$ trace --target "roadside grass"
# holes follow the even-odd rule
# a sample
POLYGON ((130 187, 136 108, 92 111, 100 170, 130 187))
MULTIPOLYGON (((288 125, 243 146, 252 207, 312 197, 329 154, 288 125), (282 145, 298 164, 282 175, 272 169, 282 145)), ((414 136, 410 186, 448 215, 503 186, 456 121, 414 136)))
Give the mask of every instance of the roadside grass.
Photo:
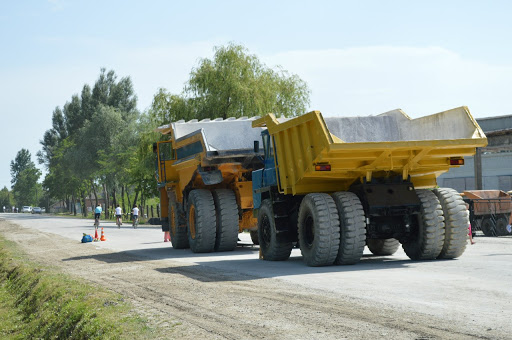
POLYGON ((16 244, 7 240, 0 235, 0 339, 7 339, 148 339, 161 338, 160 331, 150 327, 146 321, 131 312, 132 306, 124 300, 122 296, 102 288, 98 288, 58 272, 54 269, 43 267, 27 260, 26 256, 17 248, 16 244))

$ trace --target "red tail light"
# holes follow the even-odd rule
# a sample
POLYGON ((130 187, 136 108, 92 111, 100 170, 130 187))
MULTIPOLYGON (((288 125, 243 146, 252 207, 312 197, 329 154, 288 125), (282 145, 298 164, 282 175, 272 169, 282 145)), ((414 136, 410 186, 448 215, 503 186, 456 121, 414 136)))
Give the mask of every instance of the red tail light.
POLYGON ((464 165, 464 159, 462 158, 450 158, 450 165, 464 165))
POLYGON ((331 171, 331 165, 329 164, 317 164, 319 165, 315 165, 315 171, 331 171))

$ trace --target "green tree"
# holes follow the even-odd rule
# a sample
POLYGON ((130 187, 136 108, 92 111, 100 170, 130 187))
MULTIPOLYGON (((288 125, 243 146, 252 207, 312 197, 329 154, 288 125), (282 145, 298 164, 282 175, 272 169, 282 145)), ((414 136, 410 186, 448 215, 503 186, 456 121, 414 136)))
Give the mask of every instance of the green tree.
POLYGON ((10 184, 15 185, 18 180, 21 173, 26 169, 31 167, 35 167, 34 163, 31 160, 31 156, 30 152, 26 149, 22 148, 17 154, 14 160, 10 164, 10 170, 12 178, 10 184))
POLYGON ((295 75, 291 75, 281 68, 271 69, 262 64, 256 56, 249 54, 247 48, 232 43, 226 46, 215 47, 215 56, 212 60, 206 58, 201 60, 198 67, 192 70, 190 78, 186 87, 186 94, 193 98, 197 118, 236 117, 262 115, 270 112, 286 116, 293 116, 305 113, 306 107, 309 103, 309 90, 305 82, 295 75))
MULTIPOLYGON (((14 205, 14 201, 12 193, 10 192, 6 186, 3 186, 5 187, 1 190, 0 191, 0 209, 3 209, 5 206, 5 208, 10 210, 13 205, 14 205)), ((2 210, 2 212, 6 212, 4 211, 2 210)))
POLYGON ((309 104, 310 91, 306 83, 296 75, 291 74, 279 67, 273 69, 266 66, 254 55, 250 54, 243 46, 231 43, 226 46, 215 47, 215 53, 213 59, 201 59, 198 66, 191 71, 190 78, 185 85, 184 90, 180 95, 172 94, 163 89, 159 89, 153 100, 149 113, 155 125, 160 125, 181 119, 223 118, 261 115, 271 112, 278 115, 293 116, 304 114, 309 104))
POLYGON ((152 126, 148 126, 149 129, 171 122, 177 121, 182 119, 187 120, 192 119, 193 115, 193 108, 188 99, 180 95, 174 95, 168 92, 166 89, 160 88, 155 96, 154 96, 151 107, 149 111, 149 119, 148 123, 152 126))
POLYGON ((59 144, 62 141, 67 137, 68 133, 67 131, 65 118, 62 111, 59 107, 56 107, 52 115, 52 128, 46 131, 43 136, 43 140, 40 140, 40 144, 42 145, 43 149, 37 152, 37 156, 39 164, 44 164, 48 168, 55 149, 59 144))
POLYGON ((41 175, 41 171, 35 167, 34 163, 31 159, 31 155, 29 151, 25 149, 21 149, 16 155, 15 160, 11 161, 11 171, 13 187, 12 187, 15 199, 18 204, 28 205, 37 204, 39 199, 38 195, 42 194, 42 188, 38 181, 41 175))
POLYGON ((124 176, 127 167, 119 163, 125 159, 118 150, 127 150, 134 148, 136 136, 135 125, 138 119, 139 113, 136 108, 137 99, 134 93, 132 84, 129 76, 118 80, 114 71, 108 71, 101 69, 100 75, 92 88, 87 84, 83 86, 81 94, 73 95, 70 102, 66 102, 61 111, 58 107, 54 112, 51 129, 45 132, 41 145, 42 149, 38 154, 39 161, 47 167, 48 173, 44 183, 53 198, 59 195, 61 199, 70 197, 75 198, 80 197, 84 203, 86 195, 92 191, 96 194, 98 184, 103 188, 104 196, 108 200, 111 191, 115 193, 120 177, 124 176))
MULTIPOLYGON (((138 138, 135 144, 135 150, 130 156, 130 160, 128 172, 131 183, 134 186, 140 191, 142 200, 156 196, 158 193, 155 183, 155 158, 152 146, 155 141, 159 139, 162 135, 154 131, 153 124, 149 115, 142 115, 138 127, 138 138)), ((143 201, 140 205, 145 205, 143 201)))
POLYGON ((13 192, 17 203, 19 204, 26 205, 38 205, 43 192, 41 184, 38 181, 41 175, 41 171, 34 167, 29 167, 21 172, 17 181, 13 188, 13 192))

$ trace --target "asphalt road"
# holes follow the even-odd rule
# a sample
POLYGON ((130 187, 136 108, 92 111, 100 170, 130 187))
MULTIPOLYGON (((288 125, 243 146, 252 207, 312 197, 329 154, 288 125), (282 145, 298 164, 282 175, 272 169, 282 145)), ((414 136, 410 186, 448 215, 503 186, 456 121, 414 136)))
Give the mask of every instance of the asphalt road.
POLYGON ((392 256, 374 256, 366 249, 360 264, 349 266, 333 266, 317 268, 307 267, 302 261, 300 250, 294 249, 289 260, 281 262, 271 262, 258 260, 258 246, 252 246, 249 235, 245 233, 240 235, 240 246, 233 252, 194 254, 189 250, 174 250, 169 243, 163 243, 163 234, 158 226, 140 226, 136 230, 126 223, 119 230, 113 222, 102 222, 107 241, 90 243, 85 245, 79 243, 83 233, 94 234, 92 220, 24 214, 4 214, 0 217, 26 227, 76 240, 78 247, 92 247, 103 248, 119 252, 126 252, 133 256, 161 261, 169 260, 203 266, 228 275, 244 274, 264 278, 273 278, 285 284, 292 283, 308 289, 325 291, 331 294, 356 299, 374 305, 391 306, 407 315, 409 311, 419 312, 446 320, 465 324, 479 332, 492 331, 512 336, 512 308, 509 304, 512 300, 512 237, 489 238, 475 237, 476 245, 468 245, 466 252, 459 259, 436 261, 411 261, 401 249, 392 256))

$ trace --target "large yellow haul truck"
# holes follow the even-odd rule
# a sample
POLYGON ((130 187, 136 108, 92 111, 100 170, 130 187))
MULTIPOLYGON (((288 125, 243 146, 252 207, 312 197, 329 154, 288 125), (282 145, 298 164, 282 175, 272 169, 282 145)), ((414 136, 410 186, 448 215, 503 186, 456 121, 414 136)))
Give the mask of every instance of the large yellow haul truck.
POLYGON ((157 157, 157 171, 156 175, 161 201, 162 227, 163 231, 169 231, 173 247, 178 249, 189 248, 194 252, 229 251, 237 247, 238 233, 245 229, 252 230, 253 236, 256 231, 256 220, 252 214, 253 207, 251 173, 253 169, 258 169, 263 166, 259 143, 262 128, 252 129, 252 119, 241 118, 239 119, 193 120, 186 122, 180 121, 158 128, 161 133, 169 136, 168 140, 156 143, 153 147, 157 157))
POLYGON ((415 260, 458 258, 465 250, 468 231, 468 212, 461 196, 453 189, 437 188, 437 175, 464 164, 464 156, 473 155, 476 147, 484 147, 487 143, 486 137, 465 106, 455 109, 416 119, 412 119, 399 109, 376 116, 361 117, 323 118, 320 112, 314 111, 290 120, 276 119, 272 113, 252 122, 254 128, 267 127, 262 132, 264 155, 264 168, 252 172, 254 213, 258 220, 258 234, 261 253, 264 260, 284 260, 289 257, 293 246, 298 242, 304 261, 311 266, 358 263, 366 246, 376 255, 391 255, 398 249, 400 242, 407 256, 415 260))

